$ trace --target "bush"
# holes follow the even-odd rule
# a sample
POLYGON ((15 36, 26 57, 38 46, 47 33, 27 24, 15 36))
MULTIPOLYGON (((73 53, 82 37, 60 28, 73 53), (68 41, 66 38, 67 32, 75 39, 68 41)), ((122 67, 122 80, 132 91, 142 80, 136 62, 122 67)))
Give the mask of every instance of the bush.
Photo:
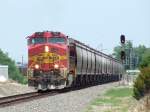
POLYGON ((143 69, 141 69, 142 75, 143 73, 145 87, 145 93, 149 93, 150 91, 150 67, 146 67, 143 69))
POLYGON ((134 92, 134 96, 136 99, 140 99, 143 95, 144 97, 144 87, 145 89, 144 85, 144 81, 141 77, 141 73, 138 78, 137 76, 137 78, 134 84, 134 90, 133 88, 134 92))
POLYGON ((142 68, 141 71, 140 75, 138 76, 134 84, 134 97, 139 100, 139 99, 145 95, 145 94, 150 93, 150 67, 144 67, 146 68, 142 68))

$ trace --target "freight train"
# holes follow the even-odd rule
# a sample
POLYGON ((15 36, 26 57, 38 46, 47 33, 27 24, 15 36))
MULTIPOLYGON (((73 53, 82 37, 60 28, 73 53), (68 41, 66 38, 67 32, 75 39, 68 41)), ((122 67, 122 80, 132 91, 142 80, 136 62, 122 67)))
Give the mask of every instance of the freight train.
POLYGON ((60 32, 45 31, 43 32, 36 32, 33 34, 27 37, 28 45, 28 85, 33 87, 38 90, 59 89, 76 86, 87 85, 98 83, 104 83, 112 81, 116 81, 119 80, 122 75, 124 70, 123 67, 122 63, 118 60, 113 58, 112 57, 92 48, 89 46, 81 42, 67 36, 60 32))

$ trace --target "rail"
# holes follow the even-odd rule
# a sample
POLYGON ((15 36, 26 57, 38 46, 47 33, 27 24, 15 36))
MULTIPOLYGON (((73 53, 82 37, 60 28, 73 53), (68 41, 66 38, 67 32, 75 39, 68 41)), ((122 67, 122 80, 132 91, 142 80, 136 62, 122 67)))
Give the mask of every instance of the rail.
POLYGON ((30 101, 34 99, 42 98, 43 97, 50 96, 58 94, 56 91, 51 92, 53 91, 47 91, 49 92, 44 92, 40 93, 38 92, 33 92, 29 93, 21 94, 10 96, 0 98, 0 108, 7 106, 13 105, 17 103, 20 103, 30 101))

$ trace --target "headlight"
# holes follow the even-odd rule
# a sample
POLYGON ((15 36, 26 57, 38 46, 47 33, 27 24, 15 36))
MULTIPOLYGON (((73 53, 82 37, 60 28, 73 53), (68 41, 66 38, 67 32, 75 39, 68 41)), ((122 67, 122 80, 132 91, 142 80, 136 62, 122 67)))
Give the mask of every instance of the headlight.
POLYGON ((37 64, 35 64, 35 69, 39 69, 39 65, 37 64))
POLYGON ((55 69, 58 69, 59 67, 58 63, 57 65, 56 63, 54 66, 55 69))
POLYGON ((44 52, 49 52, 49 46, 45 46, 44 50, 46 51, 44 52))

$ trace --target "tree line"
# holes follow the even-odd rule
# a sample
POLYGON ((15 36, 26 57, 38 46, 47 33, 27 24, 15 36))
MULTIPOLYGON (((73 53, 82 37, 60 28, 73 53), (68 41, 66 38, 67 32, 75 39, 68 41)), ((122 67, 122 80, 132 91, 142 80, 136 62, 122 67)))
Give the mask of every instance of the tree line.
MULTIPOLYGON (((148 54, 149 56, 149 52, 150 48, 146 48, 144 45, 140 45, 137 47, 133 47, 133 45, 131 41, 127 41, 124 48, 125 48, 125 58, 126 56, 125 61, 125 69, 137 69, 141 67, 142 66, 144 66, 142 65, 148 62, 146 61, 144 61, 147 56, 148 54)), ((121 46, 116 46, 114 49, 114 51, 112 55, 114 57, 117 59, 121 59, 120 53, 122 49, 121 46)))
POLYGON ((27 83, 27 79, 20 73, 18 68, 16 67, 15 62, 15 61, 11 59, 8 55, 8 53, 4 53, 0 48, 0 65, 8 65, 8 72, 9 78, 18 82, 19 83, 26 84, 27 83))

